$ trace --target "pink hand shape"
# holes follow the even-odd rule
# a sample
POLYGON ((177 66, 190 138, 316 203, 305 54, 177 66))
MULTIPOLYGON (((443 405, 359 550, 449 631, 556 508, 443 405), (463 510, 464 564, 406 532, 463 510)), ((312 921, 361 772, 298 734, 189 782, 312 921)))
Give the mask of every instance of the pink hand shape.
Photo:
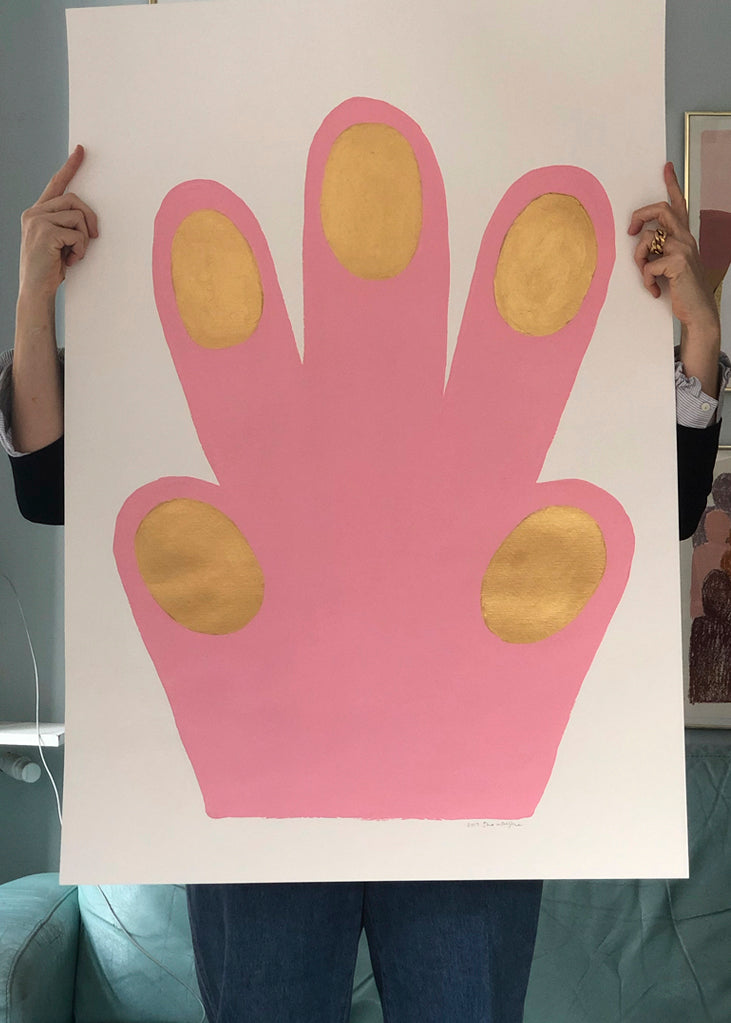
MULTIPOLYGON (((516 818, 532 814, 547 784, 574 701, 626 584, 635 541, 620 504, 601 489, 579 480, 536 482, 604 300, 615 257, 610 202, 594 177, 575 167, 549 167, 528 173, 507 191, 484 234, 446 393, 444 389, 449 271, 446 206, 441 175, 430 145, 414 121, 386 103, 353 98, 331 112, 312 141, 306 180, 304 241, 305 355, 300 361, 267 244, 251 211, 217 182, 187 181, 168 193, 156 219, 153 258, 155 295, 164 331, 199 437, 220 485, 184 478, 161 479, 134 492, 119 513, 114 545, 118 568, 140 631, 166 691, 211 817, 516 818), (494 283, 510 226, 537 196, 575 196, 588 215, 596 237, 596 266, 575 314, 554 332, 534 337, 509 325, 499 311, 494 283), (340 180, 328 159, 352 125, 390 125, 389 142, 407 140, 419 171, 421 223, 415 247, 395 269, 353 272, 337 245, 348 245, 348 218, 338 220, 340 180), (202 347, 184 300, 185 274, 175 268, 181 224, 201 210, 217 210, 248 241, 264 304, 254 311, 249 339, 225 347, 202 347), (577 610, 552 619, 552 602, 601 548, 607 557, 593 583, 581 584, 577 610), (152 548, 170 543, 171 557, 152 570, 142 549, 145 530, 161 511, 164 538, 151 526, 152 548), (541 509, 557 510, 559 525, 545 533, 541 509), (229 539, 207 538, 211 514, 229 539), (196 558, 198 540, 214 554, 196 558), (185 527, 190 509, 205 513, 185 527), (587 521, 600 540, 586 540, 587 521), (523 536, 516 549, 502 543, 523 536)), ((214 320, 217 282, 203 275, 196 285, 214 320)))

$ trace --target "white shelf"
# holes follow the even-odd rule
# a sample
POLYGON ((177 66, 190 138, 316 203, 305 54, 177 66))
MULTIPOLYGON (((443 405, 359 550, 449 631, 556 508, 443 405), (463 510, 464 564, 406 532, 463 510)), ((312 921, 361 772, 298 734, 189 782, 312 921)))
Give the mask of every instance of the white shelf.
MULTIPOLYGON (((27 746, 38 747, 38 739, 35 722, 0 722, 0 746, 27 746)), ((40 723, 41 745, 45 747, 59 747, 64 744, 65 730, 64 724, 54 723, 40 723)))

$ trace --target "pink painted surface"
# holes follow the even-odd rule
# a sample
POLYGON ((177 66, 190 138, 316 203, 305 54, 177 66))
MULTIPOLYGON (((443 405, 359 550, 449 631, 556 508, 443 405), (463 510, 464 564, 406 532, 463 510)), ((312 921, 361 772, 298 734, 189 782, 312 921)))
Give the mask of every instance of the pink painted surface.
POLYGON ((692 557, 690 602, 690 615, 692 619, 703 615, 702 587, 707 575, 712 571, 721 567, 721 560, 729 551, 729 538, 731 534, 731 520, 725 512, 715 507, 705 517, 704 525, 707 541, 694 547, 692 557))
POLYGON ((301 364, 267 246, 253 215, 237 197, 216 182, 188 181, 169 192, 156 219, 153 260, 155 294, 163 328, 202 443, 220 486, 183 478, 161 479, 133 493, 119 514, 114 544, 118 567, 138 626, 170 700, 181 736, 212 817, 517 818, 532 814, 543 792, 576 696, 626 584, 634 545, 632 527, 620 505, 604 491, 580 480, 535 483, 605 297, 614 258, 613 223, 608 199, 596 179, 575 167, 549 167, 526 174, 506 193, 484 235, 447 392, 443 393, 449 277, 446 206, 441 175, 431 148, 417 125, 400 111, 382 102, 353 98, 328 115, 312 143, 306 179, 304 244, 305 358, 301 364), (214 638, 178 627, 154 602, 140 578, 132 548, 139 520, 156 504, 176 496, 212 502, 238 524, 259 558, 266 578, 264 604, 252 622, 237 634, 214 638), (324 239, 319 213, 320 183, 333 139, 351 123, 389 123, 410 139, 423 181, 424 225, 416 256, 400 275, 387 281, 358 280, 338 263, 324 239), (509 645, 488 632, 480 612, 480 586, 489 560, 509 531, 536 508, 563 503, 581 506, 597 519, 607 541, 605 578, 579 617, 562 631, 533 645, 509 645), (527 202, 546 191, 570 192, 586 206, 600 242, 598 268, 581 310, 570 324, 549 338, 527 338, 507 327, 495 309, 491 279, 504 233, 527 202), (197 208, 217 208, 239 226, 259 260, 265 295, 263 320, 249 342, 225 351, 205 351, 190 341, 177 311, 170 275, 170 244, 180 220, 197 208))
POLYGON ((699 248, 702 260, 714 288, 723 280, 731 263, 731 213, 720 210, 710 209, 700 209, 699 248))
POLYGON ((706 210, 717 210, 731 212, 731 130, 706 130, 701 133, 701 163, 700 208, 706 210))

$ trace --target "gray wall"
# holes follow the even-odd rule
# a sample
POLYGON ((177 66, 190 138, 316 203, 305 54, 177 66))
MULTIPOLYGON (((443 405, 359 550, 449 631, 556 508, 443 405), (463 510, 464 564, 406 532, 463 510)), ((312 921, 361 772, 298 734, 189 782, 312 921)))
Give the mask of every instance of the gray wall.
MULTIPOLYGON (((3 263, 0 275, 0 348, 12 346, 20 212, 36 198, 67 145, 67 82, 64 39, 64 4, 58 0, 9 0, 0 6, 0 137, 2 144, 0 235, 3 239, 3 263)), ((62 530, 31 525, 22 520, 15 507, 10 470, 4 457, 0 458, 0 570, 12 579, 22 600, 35 646, 41 682, 41 717, 47 720, 63 720, 63 577, 62 530)), ((33 785, 16 782, 0 772, 0 880, 30 872, 53 869, 58 861, 59 830, 50 783, 45 779, 33 785)), ((34 715, 34 677, 18 611, 7 584, 0 580, 0 720, 31 720, 34 715)), ((60 751, 49 751, 47 760, 58 778, 64 761, 60 751)))
MULTIPOLYGON (((59 0, 4 0, 0 5, 0 138, 2 142, 0 226, 4 254, 0 283, 1 348, 12 344, 20 212, 36 198, 49 176, 65 157, 67 141, 67 94, 64 9, 68 6, 102 6, 91 2, 64 3, 59 0)), ((4 459, 0 457, 0 571, 10 576, 20 592, 36 647, 42 683, 41 711, 44 719, 63 719, 63 677, 62 530, 23 523, 15 508, 10 472, 4 459)), ((683 172, 685 109, 731 110, 731 3, 727 0, 667 0, 667 121, 668 155, 683 172)), ((15 782, 0 773, 0 880, 57 867, 59 836, 50 786, 45 779, 32 786, 15 782)), ((33 678, 19 616, 6 584, 0 580, 0 720, 33 718, 33 678)), ((54 751, 47 756, 55 773, 60 775, 63 754, 54 751)))
POLYGON ((731 111, 731 2, 727 0, 667 0, 666 61, 667 135, 668 158, 673 160, 681 179, 684 165, 684 112, 688 110, 731 111))

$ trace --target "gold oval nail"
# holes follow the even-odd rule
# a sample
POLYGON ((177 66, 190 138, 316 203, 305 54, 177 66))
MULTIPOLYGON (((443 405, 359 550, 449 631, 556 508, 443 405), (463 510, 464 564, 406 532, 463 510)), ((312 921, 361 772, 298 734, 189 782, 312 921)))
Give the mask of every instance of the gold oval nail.
POLYGON ((483 578, 481 590, 481 606, 483 618, 490 631, 509 643, 533 643, 546 638, 561 630, 577 617, 599 585, 606 569, 606 547, 603 535, 595 519, 582 509, 570 506, 551 506, 530 514, 508 535, 493 556, 483 578))
POLYGON ((351 125, 336 139, 328 157, 323 177, 320 206, 322 225, 327 241, 339 262, 357 277, 375 280, 394 277, 409 265, 418 247, 423 217, 422 189, 419 167, 411 145, 401 133, 389 125, 377 123, 351 125))
POLYGON ((238 528, 230 519, 212 505, 192 499, 175 499, 162 503, 151 510, 140 523, 135 538, 135 552, 140 573, 152 597, 169 616, 184 627, 196 632, 217 635, 232 633, 244 627, 258 612, 263 602, 264 580, 262 570, 250 545, 238 528))
POLYGON ((188 333, 195 343, 207 349, 224 349, 247 340, 256 330, 263 311, 263 288, 256 259, 248 242, 228 217, 216 210, 207 209, 193 212, 180 223, 173 240, 171 250, 171 271, 177 306, 188 333))
POLYGON ((581 307, 596 270, 598 251, 596 236, 591 218, 582 204, 573 196, 556 193, 546 193, 533 200, 514 220, 503 241, 497 264, 494 281, 495 300, 500 315, 514 329, 526 335, 541 336, 553 334, 572 320, 581 307))

